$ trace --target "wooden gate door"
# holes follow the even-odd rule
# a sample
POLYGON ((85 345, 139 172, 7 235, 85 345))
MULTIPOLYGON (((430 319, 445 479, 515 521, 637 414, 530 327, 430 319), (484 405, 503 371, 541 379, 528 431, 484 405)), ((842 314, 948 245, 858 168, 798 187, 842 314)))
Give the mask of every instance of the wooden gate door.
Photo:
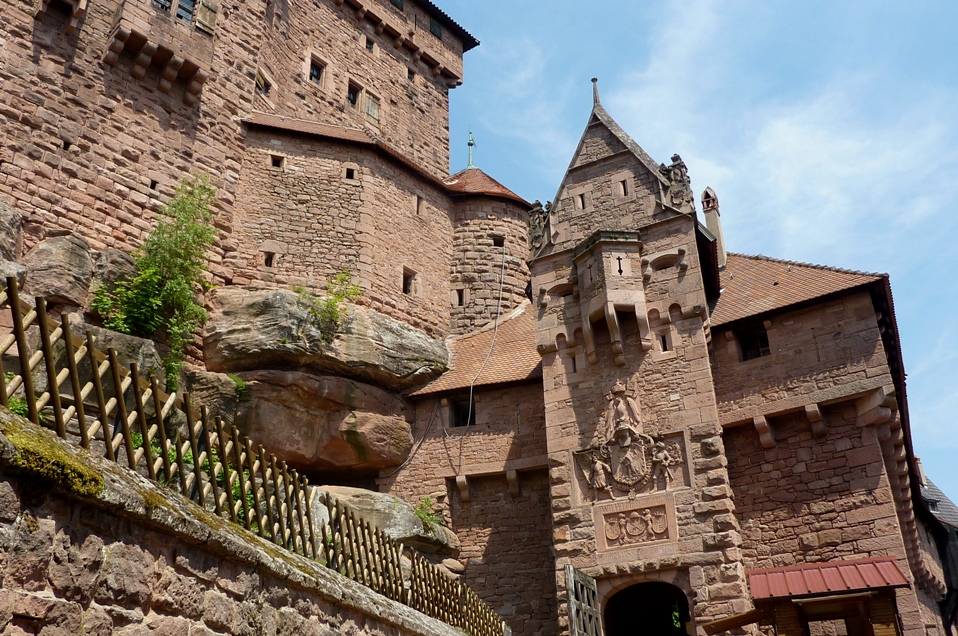
POLYGON ((566 565, 567 584, 569 603, 570 636, 603 636, 601 616, 595 579, 577 570, 570 565, 566 565))

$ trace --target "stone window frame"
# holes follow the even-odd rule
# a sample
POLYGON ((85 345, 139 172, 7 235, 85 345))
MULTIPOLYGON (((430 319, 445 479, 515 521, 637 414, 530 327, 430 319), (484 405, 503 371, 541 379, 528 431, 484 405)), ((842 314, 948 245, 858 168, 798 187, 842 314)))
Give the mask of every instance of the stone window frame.
POLYGON ((346 106, 360 112, 363 104, 364 88, 357 82, 352 79, 349 79, 347 85, 346 102, 346 106), (351 96, 355 91, 355 98, 351 100, 351 96))
POLYGON ((568 195, 570 196, 573 211, 577 213, 582 212, 588 212, 594 209, 593 184, 587 184, 568 189, 568 195))
POLYGON ((259 245, 258 250, 259 257, 257 266, 261 271, 274 272, 279 266, 279 262, 288 252, 288 246, 284 243, 270 239, 264 241, 259 245))
POLYGON ((452 308, 465 308, 469 303, 471 295, 469 288, 462 285, 455 285, 450 292, 450 300, 452 308))
POLYGON ((281 172, 285 170, 286 167, 287 157, 281 154, 273 153, 269 153, 270 162, 269 166, 270 170, 281 172))
POLYGON ((365 51, 373 55, 377 54, 377 49, 375 41, 371 35, 365 33, 363 41, 365 51))
POLYGON ((767 320, 763 322, 753 322, 742 325, 734 329, 733 333, 737 356, 740 362, 747 362, 764 358, 771 356, 773 351, 771 332, 771 321, 767 320))
POLYGON ((359 164, 354 162, 342 162, 341 177, 345 183, 356 186, 361 185, 361 173, 359 164))
POLYGON ((625 170, 611 175, 613 202, 618 204, 636 200, 636 191, 634 174, 631 171, 625 170), (619 188, 623 183, 625 186, 625 193, 620 195, 619 188))
POLYGON ((419 272, 407 266, 402 266, 401 271, 401 290, 404 297, 409 298, 418 298, 421 294, 421 277, 419 272))

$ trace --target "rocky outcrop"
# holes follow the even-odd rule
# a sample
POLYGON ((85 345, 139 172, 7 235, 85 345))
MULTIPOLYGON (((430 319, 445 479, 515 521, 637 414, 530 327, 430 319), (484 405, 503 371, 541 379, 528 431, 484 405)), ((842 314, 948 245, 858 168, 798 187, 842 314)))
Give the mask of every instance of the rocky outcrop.
POLYGON ((183 389, 190 394, 194 407, 206 406, 212 414, 221 418, 228 426, 234 423, 235 415, 241 400, 249 398, 249 390, 246 385, 225 374, 209 372, 197 369, 188 369, 183 372, 182 376, 185 381, 183 389))
POLYGON ((397 466, 407 458, 413 443, 411 427, 407 420, 407 405, 402 400, 379 388, 339 377, 317 376, 302 372, 258 371, 241 373, 240 377, 247 383, 249 397, 243 400, 236 421, 240 429, 254 441, 291 465, 313 473, 333 469, 357 472, 397 466))
POLYGON ((380 528, 390 537, 425 554, 446 558, 458 556, 460 549, 460 543, 455 533, 441 525, 424 523, 416 514, 413 506, 400 498, 390 495, 362 489, 338 486, 323 486, 318 489, 327 493, 355 510, 359 516, 380 528))
POLYGON ((85 239, 73 234, 62 236, 53 236, 38 243, 23 259, 23 264, 27 270, 26 288, 30 296, 42 296, 54 302, 81 307, 86 300, 93 278, 93 264, 89 245, 85 239))
POLYGON ((351 378, 392 390, 400 391, 419 385, 440 374, 447 368, 448 356, 444 343, 430 338, 423 332, 368 308, 351 305, 342 326, 331 339, 324 337, 315 318, 310 313, 310 306, 293 291, 244 287, 224 287, 211 291, 207 299, 212 308, 204 336, 205 361, 208 369, 222 372, 274 368, 296 368, 351 378))
POLYGON ((133 258, 129 254, 113 248, 109 248, 99 252, 93 252, 92 256, 94 269, 94 277, 91 291, 95 291, 98 286, 104 285, 111 291, 118 281, 131 279, 136 275, 137 271, 133 258))
POLYGON ((0 203, 0 261, 15 261, 19 257, 22 244, 22 215, 19 211, 4 203, 0 203))

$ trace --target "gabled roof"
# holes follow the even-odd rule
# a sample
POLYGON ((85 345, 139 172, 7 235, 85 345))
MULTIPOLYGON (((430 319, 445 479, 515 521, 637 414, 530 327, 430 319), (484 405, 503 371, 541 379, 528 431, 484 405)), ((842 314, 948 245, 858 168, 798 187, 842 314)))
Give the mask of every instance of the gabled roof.
POLYGON ((541 358, 536 348, 534 312, 530 301, 524 301, 519 307, 498 321, 498 332, 493 322, 474 333, 463 336, 451 338, 447 341, 450 352, 450 370, 422 388, 412 392, 411 396, 420 396, 466 389, 475 382, 475 386, 513 383, 542 378, 541 358))
MULTIPOLYGON (((644 166, 666 186, 670 186, 670 181, 661 173, 659 166, 651 156, 636 142, 626 133, 604 108, 598 100, 596 100, 589 122, 590 126, 597 122, 602 124, 635 156, 641 161, 644 166)), ((576 155, 580 149, 577 148, 576 155)), ((582 142, 580 139, 580 148, 582 142)))
POLYGON ((454 193, 466 195, 486 195, 507 198, 520 203, 531 209, 532 205, 478 168, 472 167, 461 171, 445 179, 446 188, 454 193))
POLYGON ((715 327, 742 319, 791 306, 886 279, 887 275, 862 272, 771 258, 759 255, 753 256, 729 253, 726 269, 720 275, 722 291, 712 311, 711 324, 715 327))

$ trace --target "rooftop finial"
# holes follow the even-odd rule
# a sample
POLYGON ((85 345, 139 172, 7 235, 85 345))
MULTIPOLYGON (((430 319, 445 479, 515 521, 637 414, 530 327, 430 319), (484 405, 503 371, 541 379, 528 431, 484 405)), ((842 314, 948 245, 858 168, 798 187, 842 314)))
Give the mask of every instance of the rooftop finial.
POLYGON ((473 159, 473 149, 476 145, 474 137, 470 127, 469 131, 468 148, 468 162, 467 169, 474 168, 473 159))
POLYGON ((598 88, 598 78, 592 78, 591 80, 593 84, 593 90, 594 106, 600 105, 600 102, 598 88))

